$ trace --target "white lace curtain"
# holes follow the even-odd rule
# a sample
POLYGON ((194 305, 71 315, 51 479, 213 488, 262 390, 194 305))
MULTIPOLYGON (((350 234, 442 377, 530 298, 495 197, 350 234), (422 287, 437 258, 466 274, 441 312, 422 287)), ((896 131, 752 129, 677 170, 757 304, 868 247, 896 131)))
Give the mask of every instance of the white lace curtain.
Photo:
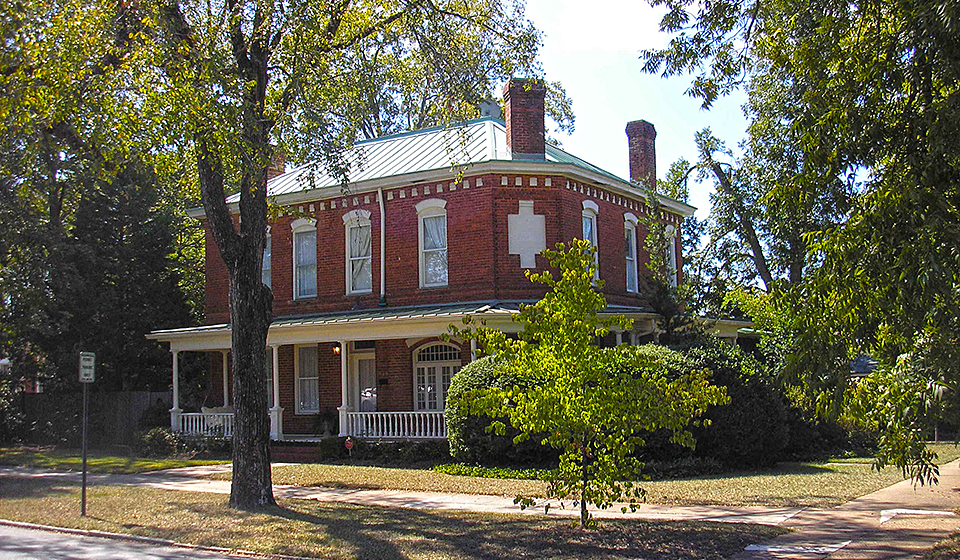
POLYGON ((367 225, 350 227, 350 248, 351 288, 352 292, 372 290, 371 226, 367 225))
POLYGON ((447 284, 448 278, 446 216, 441 216, 424 218, 423 223, 424 281, 425 285, 442 285, 447 284))

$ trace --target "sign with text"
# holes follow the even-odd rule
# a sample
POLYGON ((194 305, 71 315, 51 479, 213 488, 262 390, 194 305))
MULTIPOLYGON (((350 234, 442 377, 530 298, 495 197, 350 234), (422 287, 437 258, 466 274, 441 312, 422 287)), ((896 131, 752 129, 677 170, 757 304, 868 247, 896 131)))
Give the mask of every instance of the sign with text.
POLYGON ((89 352, 81 352, 79 362, 79 381, 82 383, 93 383, 95 380, 95 353, 89 352))

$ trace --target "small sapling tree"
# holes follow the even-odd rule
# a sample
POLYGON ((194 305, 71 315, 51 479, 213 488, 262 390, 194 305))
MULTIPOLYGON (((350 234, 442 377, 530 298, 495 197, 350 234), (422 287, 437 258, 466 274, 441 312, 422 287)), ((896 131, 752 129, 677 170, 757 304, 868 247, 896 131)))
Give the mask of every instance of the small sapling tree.
MULTIPOLYGON (((561 275, 556 278, 551 272, 527 273, 531 281, 549 286, 550 290, 537 304, 522 307, 515 319, 524 326, 516 339, 508 338, 502 332, 484 327, 452 329, 458 336, 478 339, 487 354, 497 353, 504 368, 517 376, 522 382, 510 388, 489 388, 472 391, 468 399, 472 414, 486 414, 496 419, 490 429, 502 433, 505 429, 504 418, 520 431, 516 443, 534 436, 561 453, 556 477, 549 484, 549 496, 561 500, 572 499, 579 508, 581 525, 592 524, 588 504, 604 509, 616 502, 626 503, 622 510, 635 510, 644 490, 635 484, 642 466, 632 453, 644 443, 643 434, 661 429, 669 430, 675 443, 692 446, 694 440, 685 427, 710 405, 726 403, 725 390, 707 384, 708 371, 690 368, 688 373, 668 379, 665 361, 680 357, 666 350, 622 345, 616 348, 601 348, 595 343, 614 326, 629 330, 631 322, 623 317, 600 317, 607 301, 598 290, 604 282, 595 280, 594 248, 587 242, 575 239, 569 249, 562 243, 544 253, 561 275)), ((516 501, 524 507, 534 504, 530 497, 518 496, 516 501)))

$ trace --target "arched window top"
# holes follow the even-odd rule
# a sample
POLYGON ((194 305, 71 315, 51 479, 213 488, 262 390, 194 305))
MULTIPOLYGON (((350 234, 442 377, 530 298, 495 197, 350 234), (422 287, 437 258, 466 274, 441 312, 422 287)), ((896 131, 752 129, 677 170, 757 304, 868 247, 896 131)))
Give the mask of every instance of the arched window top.
POLYGON ((308 218, 298 218, 291 223, 291 229, 294 231, 312 229, 316 229, 316 219, 308 218))
POLYGON ((671 237, 671 238, 676 236, 676 227, 673 225, 668 225, 665 229, 665 234, 667 237, 671 237))
POLYGON ((361 209, 357 209, 346 213, 342 217, 344 224, 348 224, 356 222, 363 224, 370 224, 371 211, 361 209))
POLYGON ((425 346, 416 352, 416 362, 422 362, 460 361, 461 357, 461 351, 459 347, 445 343, 436 343, 425 346))
POLYGON ((625 223, 636 227, 639 222, 639 220, 637 216, 631 212, 624 213, 624 219, 625 223))
POLYGON ((418 214, 423 214, 429 212, 427 211, 441 212, 445 210, 446 202, 445 200, 433 198, 421 201, 414 206, 418 214))
POLYGON ((595 215, 599 213, 599 207, 595 201, 589 200, 583 200, 582 204, 584 212, 591 212, 595 215))

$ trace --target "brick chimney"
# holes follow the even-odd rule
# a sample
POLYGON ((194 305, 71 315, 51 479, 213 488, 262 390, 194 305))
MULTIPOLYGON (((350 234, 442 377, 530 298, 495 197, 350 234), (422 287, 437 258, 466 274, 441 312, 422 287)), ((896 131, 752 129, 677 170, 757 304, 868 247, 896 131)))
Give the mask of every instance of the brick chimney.
POLYGON ((654 125, 643 120, 629 122, 626 126, 626 134, 628 138, 629 164, 629 170, 631 182, 650 188, 656 187, 656 160, 655 145, 656 131, 654 125))
POLYGON ((272 159, 271 163, 266 170, 266 176, 268 181, 273 178, 282 174, 285 173, 285 157, 277 148, 273 148, 272 153, 272 159))
POLYGON ((540 80, 510 78, 504 89, 504 97, 507 144, 512 154, 512 159, 545 160, 545 138, 544 102, 546 89, 540 80))

